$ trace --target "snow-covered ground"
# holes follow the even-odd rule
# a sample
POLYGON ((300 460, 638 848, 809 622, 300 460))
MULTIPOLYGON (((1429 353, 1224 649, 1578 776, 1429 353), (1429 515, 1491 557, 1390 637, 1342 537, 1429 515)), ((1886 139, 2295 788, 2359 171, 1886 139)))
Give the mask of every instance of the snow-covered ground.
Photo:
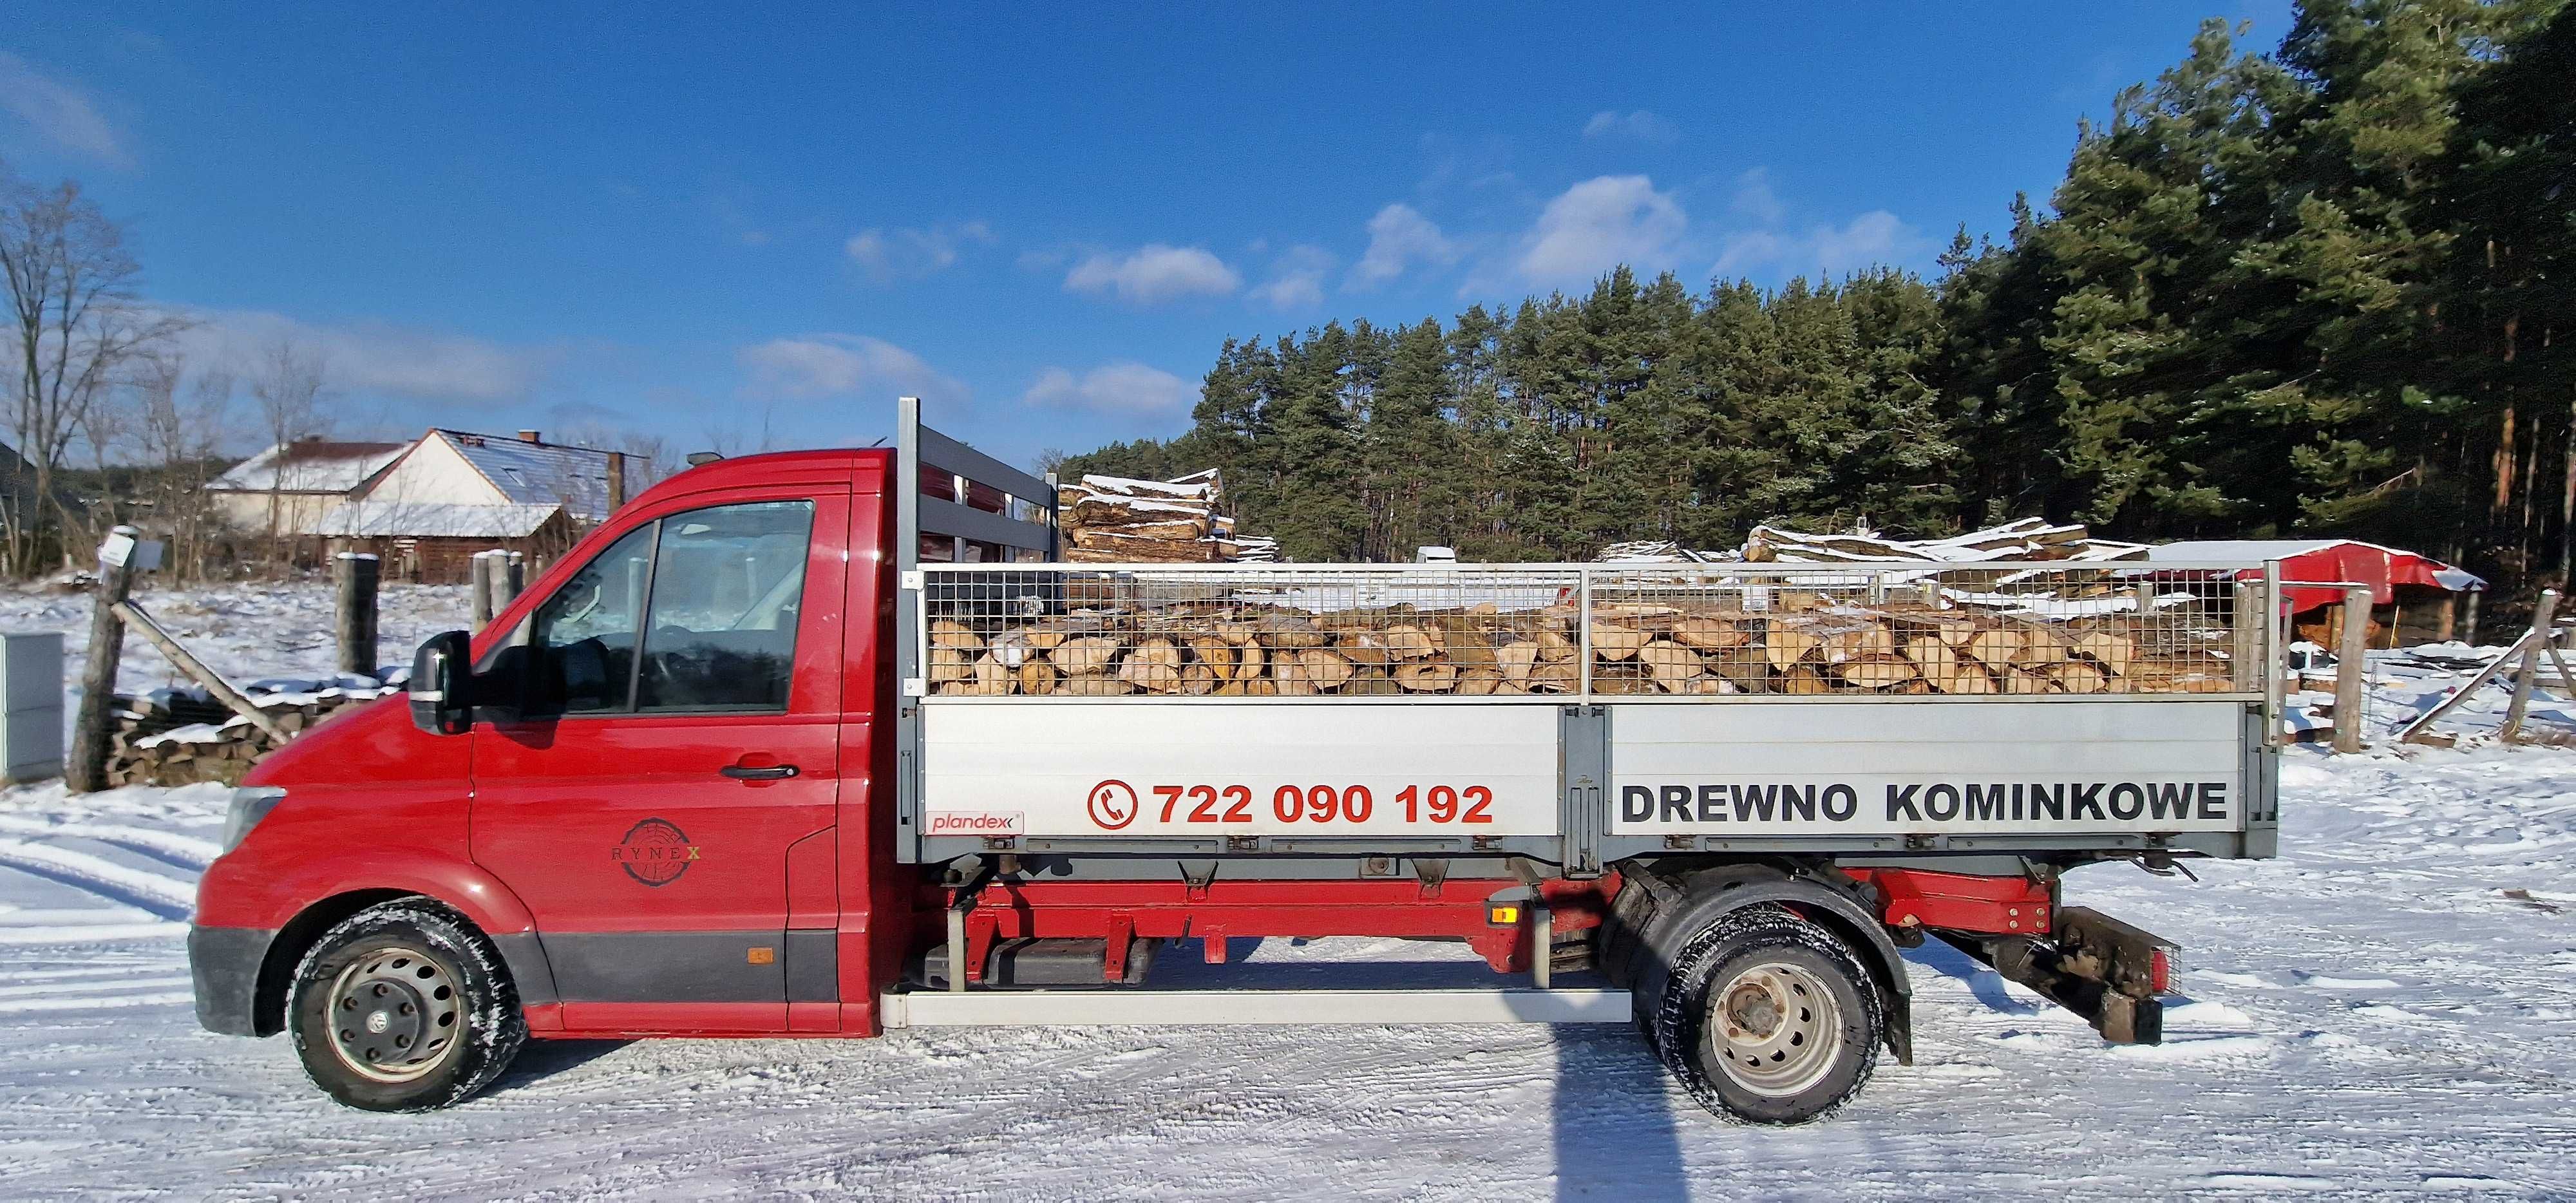
MULTIPOLYGON (((2181 941, 2186 954, 2164 1047, 2109 1048, 2082 1023, 1944 949, 1914 952, 1918 1064, 1883 1068, 1856 1105, 1821 1126, 1761 1131, 1718 1122, 1671 1088, 1627 1027, 1030 1030, 901 1034, 882 1040, 535 1044, 494 1091, 444 1114, 390 1117, 342 1110, 305 1084, 285 1043, 212 1036, 192 1022, 182 938, 196 873, 216 849, 223 789, 126 789, 77 799, 48 784, 0 794, 0 1196, 456 1197, 982 1195, 1009 1198, 1919 1196, 2355 1193, 2567 1196, 2576 1177, 2576 752, 2475 747, 2336 759, 2305 748, 2287 754, 2280 860, 2198 866, 2198 883, 2102 865, 2075 875, 2068 894, 2181 941)), ((327 671, 328 594, 309 586, 204 590, 145 603, 242 676, 327 671)), ((1270 942, 1253 961, 1316 979, 1349 979, 1351 961, 1439 956, 1440 946, 1354 941, 1270 942)), ((387 599, 385 659, 463 616, 457 590, 393 590, 387 599)), ((87 598, 0 593, 0 629, 60 629, 80 639, 87 598)), ((2388 723, 2438 694, 2440 680, 2392 667, 2373 718, 2388 723)), ((131 647, 127 687, 160 683, 159 662, 131 647)))

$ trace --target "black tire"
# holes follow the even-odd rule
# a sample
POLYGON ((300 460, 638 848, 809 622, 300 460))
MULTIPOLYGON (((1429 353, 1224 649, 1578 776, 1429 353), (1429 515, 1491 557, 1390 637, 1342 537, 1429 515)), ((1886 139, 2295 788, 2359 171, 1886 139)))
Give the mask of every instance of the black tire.
POLYGON ((394 1112, 431 1110, 453 1105, 480 1091, 508 1067, 527 1038, 525 1018, 513 983, 494 945, 483 933, 445 907, 419 900, 404 900, 371 907, 332 927, 308 950, 296 969, 289 999, 288 1031, 309 1078, 340 1103, 358 1109, 394 1112))
POLYGON ((1757 906, 1726 913, 1682 944, 1657 1001, 1653 1044, 1669 1070, 1699 1103, 1719 1116, 1751 1123, 1787 1126, 1823 1118, 1847 1103, 1874 1073, 1885 1019, 1877 987, 1856 953, 1829 931, 1777 907, 1757 906))

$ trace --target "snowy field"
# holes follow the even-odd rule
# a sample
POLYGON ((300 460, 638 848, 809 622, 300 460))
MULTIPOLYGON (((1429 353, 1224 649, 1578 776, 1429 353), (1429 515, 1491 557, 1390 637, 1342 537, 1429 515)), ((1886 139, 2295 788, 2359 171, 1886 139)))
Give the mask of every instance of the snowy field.
MULTIPOLYGON (((53 784, 0 791, 0 1196, 425 1197, 985 1196, 1006 1198, 1963 1196, 2356 1194, 2539 1197, 2576 1194, 2576 752, 2473 747, 2335 759, 2305 748, 2287 754, 2281 860, 2198 866, 2198 883, 2101 865, 2071 877, 2067 895, 2179 940, 2186 949, 2163 1048, 2105 1047, 2085 1025, 1943 948, 1913 952, 1918 1065, 1890 1064, 1840 1117, 1806 1129, 1756 1130, 1718 1122, 1671 1088, 1627 1027, 1042 1030, 905 1034, 879 1040, 535 1044, 494 1091, 445 1114, 389 1116, 342 1110, 305 1084, 286 1043, 211 1036, 194 1026, 182 940, 197 872, 216 850, 225 790, 131 788, 75 799, 53 784)), ((238 677, 328 670, 328 591, 319 584, 146 596, 145 605, 238 677)), ((1253 959, 1312 981, 1352 980, 1354 960, 1437 955, 1438 945, 1269 941, 1253 959)), ((461 591, 393 588, 386 599, 385 660, 463 617, 461 591)), ((83 596, 3 593, 0 630, 65 630, 75 676, 89 603, 83 596)), ((2439 694, 2442 677, 2391 666, 2372 717, 2389 725, 2439 694)), ((167 669, 130 640, 125 688, 162 684, 167 669)))

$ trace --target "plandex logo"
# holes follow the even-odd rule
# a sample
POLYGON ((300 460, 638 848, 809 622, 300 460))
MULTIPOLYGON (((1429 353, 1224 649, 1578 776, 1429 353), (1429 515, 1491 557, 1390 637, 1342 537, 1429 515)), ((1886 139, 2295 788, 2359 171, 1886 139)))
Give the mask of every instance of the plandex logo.
POLYGON ((927 833, 932 836, 973 836, 994 837, 1017 836, 1024 833, 1024 812, 972 811, 951 811, 947 812, 930 812, 927 816, 927 833))
POLYGON ((1086 805, 1088 817, 1103 830, 1119 830, 1133 822, 1141 808, 1137 792, 1124 781, 1109 779, 1096 784, 1089 793, 1086 805))
POLYGON ((678 880, 700 856, 700 851, 674 823, 658 818, 649 818, 634 825, 620 842, 609 848, 610 859, 635 880, 650 887, 664 886, 678 880))

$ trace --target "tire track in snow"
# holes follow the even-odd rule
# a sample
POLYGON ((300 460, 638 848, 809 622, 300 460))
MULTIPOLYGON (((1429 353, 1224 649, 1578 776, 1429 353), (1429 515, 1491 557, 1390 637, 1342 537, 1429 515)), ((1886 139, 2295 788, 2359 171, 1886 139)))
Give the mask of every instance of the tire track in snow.
POLYGON ((90 854, 40 843, 0 839, 0 865, 78 888, 108 900, 139 909, 167 921, 185 921, 193 912, 195 884, 125 866, 90 854))
POLYGON ((217 842, 174 832, 121 824, 72 821, 54 822, 0 814, 0 833, 27 836, 64 836, 94 840, 135 851, 193 873, 201 873, 222 850, 217 842))

